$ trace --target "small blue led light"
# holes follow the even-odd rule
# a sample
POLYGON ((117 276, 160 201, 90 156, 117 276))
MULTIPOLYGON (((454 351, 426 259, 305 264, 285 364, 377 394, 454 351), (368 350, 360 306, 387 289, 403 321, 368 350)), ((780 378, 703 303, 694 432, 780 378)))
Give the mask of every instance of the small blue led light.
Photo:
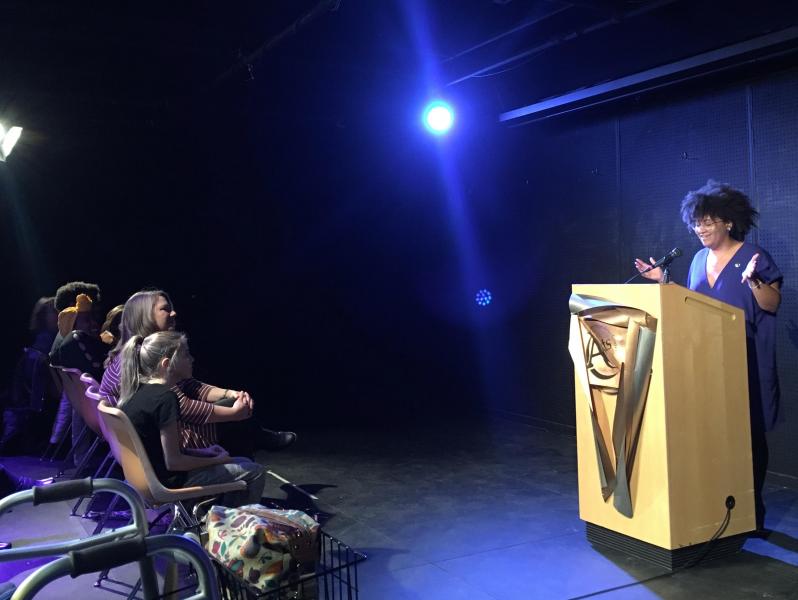
POLYGON ((492 296, 491 292, 487 289, 481 289, 476 293, 475 300, 477 305, 484 307, 490 304, 492 300, 492 296))

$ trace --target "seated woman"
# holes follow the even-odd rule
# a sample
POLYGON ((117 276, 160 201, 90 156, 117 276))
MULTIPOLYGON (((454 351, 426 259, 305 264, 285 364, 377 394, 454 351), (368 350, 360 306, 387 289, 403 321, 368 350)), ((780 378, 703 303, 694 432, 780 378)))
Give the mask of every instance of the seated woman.
MULTIPOLYGON (((100 340, 99 332, 98 306, 87 293, 78 293, 74 299, 74 305, 69 305, 58 313, 58 333, 50 354, 50 364, 55 367, 75 369, 82 373, 88 373, 95 379, 99 379, 103 372, 102 366, 109 348, 100 340)), ((55 429, 61 430, 70 419, 65 416, 71 412, 73 455, 76 465, 80 464, 87 453, 93 441, 92 436, 81 435, 85 424, 79 412, 69 401, 67 395, 63 392, 55 429)), ((56 297, 56 306, 62 306, 64 294, 56 297)), ((69 293, 70 298, 75 290, 74 286, 69 293)))
POLYGON ((102 342, 109 346, 115 346, 120 337, 120 332, 121 320, 124 308, 124 305, 118 305, 109 310, 106 316, 106 319, 100 329, 100 338, 102 342))
MULTIPOLYGON (((202 448, 215 445, 218 441, 216 423, 247 420, 252 413, 237 410, 235 400, 240 396, 244 397, 247 405, 252 406, 252 400, 246 392, 219 388, 202 383, 192 378, 179 382, 173 391, 177 394, 180 404, 181 447, 186 448, 202 448)), ((125 302, 121 320, 119 338, 115 347, 108 355, 105 372, 102 377, 100 392, 112 406, 116 404, 120 393, 120 351, 128 340, 135 335, 146 336, 159 331, 166 331, 174 329, 176 314, 167 293, 160 290, 138 291, 125 302)), ((239 439, 237 454, 252 455, 255 447, 275 449, 287 446, 297 438, 292 432, 276 432, 249 424, 247 432, 229 436, 233 440, 239 439)), ((227 442, 227 447, 234 447, 227 442)))
MULTIPOLYGON (((204 448, 181 448, 178 422, 180 413, 178 398, 173 389, 177 382, 191 378, 193 359, 190 354, 185 336, 179 332, 163 331, 145 337, 133 336, 124 346, 121 353, 122 372, 118 407, 128 416, 139 435, 158 479, 167 487, 184 487, 244 480, 247 485, 246 491, 226 493, 221 501, 225 506, 232 507, 259 502, 263 492, 265 474, 263 466, 243 458, 231 458, 225 450, 217 445, 204 448)), ((243 395, 239 395, 235 404, 237 410, 249 410, 243 395)))
POLYGON ((7 400, 3 407, 2 430, 0 437, 0 455, 10 450, 26 452, 35 452, 37 447, 49 434, 50 425, 54 420, 59 401, 60 393, 50 372, 48 355, 58 329, 57 322, 58 315, 54 306, 54 297, 44 297, 37 301, 32 311, 30 322, 30 343, 23 351, 15 367, 7 400))

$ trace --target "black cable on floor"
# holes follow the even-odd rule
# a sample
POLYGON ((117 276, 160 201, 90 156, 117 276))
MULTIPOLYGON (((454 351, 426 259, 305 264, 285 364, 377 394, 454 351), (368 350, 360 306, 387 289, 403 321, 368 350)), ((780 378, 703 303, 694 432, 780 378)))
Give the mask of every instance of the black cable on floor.
POLYGON ((725 531, 730 523, 731 511, 734 507, 734 499, 730 495, 726 500, 726 514, 720 526, 710 539, 705 542, 705 547, 701 554, 691 561, 669 572, 638 581, 597 591, 582 595, 569 598, 568 600, 581 600, 624 589, 633 587, 663 578, 670 577, 678 573, 696 566, 704 559, 720 537, 725 531))

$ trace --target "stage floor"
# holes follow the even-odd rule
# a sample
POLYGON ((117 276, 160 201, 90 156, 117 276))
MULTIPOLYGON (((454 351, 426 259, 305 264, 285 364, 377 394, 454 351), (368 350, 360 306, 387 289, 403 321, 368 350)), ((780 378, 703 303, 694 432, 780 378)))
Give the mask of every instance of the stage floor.
MULTIPOLYGON (((610 551, 596 549, 586 541, 584 524, 578 518, 574 437, 504 420, 445 422, 438 426, 365 428, 300 431, 300 439, 290 450, 258 454, 271 473, 265 494, 284 505, 304 509, 320 518, 329 533, 369 556, 358 568, 361 600, 466 600, 552 598, 692 598, 732 600, 755 597, 798 598, 798 482, 770 474, 766 488, 767 526, 773 531, 767 539, 749 539, 740 554, 673 574, 645 562, 610 551)), ((32 529, 44 537, 81 535, 85 528, 77 518, 67 518, 67 503, 21 510, 0 520, 0 538, 33 538, 32 529)), ((86 578, 66 579, 40 598, 87 597, 117 597, 113 592, 94 589, 86 578)), ((20 580, 31 567, 5 565, 3 579, 20 580)), ((17 458, 2 463, 25 465, 17 458)))

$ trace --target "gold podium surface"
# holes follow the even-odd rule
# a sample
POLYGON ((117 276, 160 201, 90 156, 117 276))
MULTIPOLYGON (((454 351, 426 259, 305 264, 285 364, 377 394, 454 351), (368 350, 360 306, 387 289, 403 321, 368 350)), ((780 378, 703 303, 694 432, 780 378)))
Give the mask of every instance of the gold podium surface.
MULTIPOLYGON (((722 538, 755 530, 744 311, 675 284, 614 284, 606 285, 574 284, 571 289, 575 295, 600 298, 616 305, 641 310, 656 319, 656 336, 647 395, 628 486, 634 514, 627 518, 614 507, 612 497, 603 499, 591 411, 594 400, 588 396, 575 364, 575 387, 579 501, 580 519, 670 551, 708 541, 719 528, 726 514, 726 498, 733 495, 735 503, 730 522, 722 538)), ((612 396, 604 395, 605 424, 612 424, 615 408, 612 396)))

